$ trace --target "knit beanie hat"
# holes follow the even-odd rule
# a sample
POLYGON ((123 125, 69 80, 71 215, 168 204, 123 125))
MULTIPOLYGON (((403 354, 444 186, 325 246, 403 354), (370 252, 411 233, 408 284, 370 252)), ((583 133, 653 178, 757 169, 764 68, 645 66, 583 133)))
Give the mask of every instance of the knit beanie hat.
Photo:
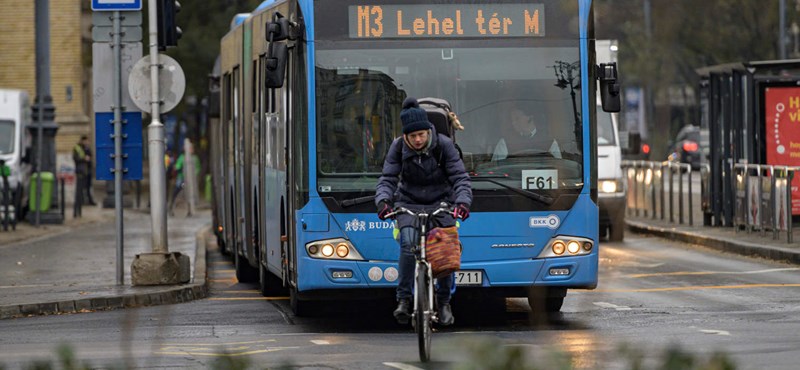
POLYGON ((403 134, 408 134, 416 131, 432 129, 432 125, 428 120, 426 111, 420 108, 416 99, 412 97, 409 97, 404 100, 400 116, 402 124, 402 130, 403 134))

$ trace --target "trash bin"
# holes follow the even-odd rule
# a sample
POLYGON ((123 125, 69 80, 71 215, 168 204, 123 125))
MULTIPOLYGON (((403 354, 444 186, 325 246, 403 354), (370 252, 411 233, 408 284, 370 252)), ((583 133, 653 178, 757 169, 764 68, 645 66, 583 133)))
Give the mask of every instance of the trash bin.
MULTIPOLYGON (((41 175, 42 191, 39 212, 46 212, 50 209, 53 192, 53 188, 55 180, 55 175, 51 172, 43 172, 41 175)), ((29 205, 29 209, 32 213, 36 211, 37 184, 38 182, 39 173, 33 173, 30 179, 29 205)))

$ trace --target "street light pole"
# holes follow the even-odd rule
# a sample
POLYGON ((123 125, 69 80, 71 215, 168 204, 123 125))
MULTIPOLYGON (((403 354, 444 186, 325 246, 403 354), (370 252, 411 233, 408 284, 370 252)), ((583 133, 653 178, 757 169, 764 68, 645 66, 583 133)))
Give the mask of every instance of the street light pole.
POLYGON ((786 54, 786 5, 785 0, 780 0, 779 3, 779 59, 786 59, 787 55, 786 54))

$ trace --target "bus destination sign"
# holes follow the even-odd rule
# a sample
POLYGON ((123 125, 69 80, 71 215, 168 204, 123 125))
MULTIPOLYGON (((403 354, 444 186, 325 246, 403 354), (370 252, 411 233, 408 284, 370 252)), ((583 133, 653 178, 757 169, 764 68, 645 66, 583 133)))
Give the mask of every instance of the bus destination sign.
POLYGON ((349 7, 349 35, 351 39, 410 38, 494 37, 545 37, 545 17, 543 4, 468 4, 450 5, 436 4, 434 5, 354 5, 349 7))

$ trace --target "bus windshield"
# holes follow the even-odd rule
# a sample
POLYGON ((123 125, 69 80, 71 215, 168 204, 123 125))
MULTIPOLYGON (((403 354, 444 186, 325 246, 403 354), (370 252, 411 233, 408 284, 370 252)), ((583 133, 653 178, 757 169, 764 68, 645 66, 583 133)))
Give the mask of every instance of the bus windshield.
MULTIPOLYGON (((456 132, 456 142, 462 151, 465 166, 473 177, 491 178, 495 181, 473 181, 473 189, 498 189, 504 185, 528 191, 581 189, 583 185, 583 167, 579 39, 575 35, 578 30, 560 31, 552 26, 546 38, 508 37, 489 40, 477 37, 450 38, 353 40, 345 35, 315 40, 318 188, 322 192, 372 192, 381 173, 385 156, 393 140, 401 135, 400 108, 405 97, 433 97, 447 100, 466 130, 456 132), (541 178, 547 181, 530 181, 541 178)), ((326 16, 320 28, 327 26, 333 19, 326 16)), ((555 16, 550 16, 548 24, 553 24, 555 16)))

